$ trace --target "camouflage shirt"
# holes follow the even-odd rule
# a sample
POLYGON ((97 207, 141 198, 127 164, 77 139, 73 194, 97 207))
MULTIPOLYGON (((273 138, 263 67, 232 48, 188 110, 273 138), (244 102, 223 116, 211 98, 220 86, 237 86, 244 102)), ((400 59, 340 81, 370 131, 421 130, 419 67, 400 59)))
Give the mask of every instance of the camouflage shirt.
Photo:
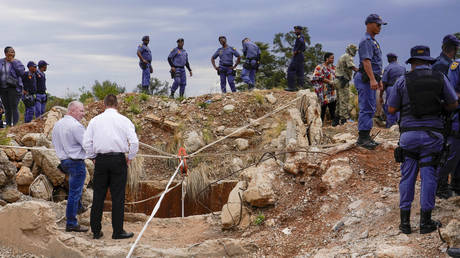
POLYGON ((355 65, 353 61, 353 57, 350 54, 346 53, 342 55, 339 60, 336 67, 336 74, 337 78, 339 76, 343 77, 347 80, 351 80, 353 71, 352 68, 356 66, 355 65))

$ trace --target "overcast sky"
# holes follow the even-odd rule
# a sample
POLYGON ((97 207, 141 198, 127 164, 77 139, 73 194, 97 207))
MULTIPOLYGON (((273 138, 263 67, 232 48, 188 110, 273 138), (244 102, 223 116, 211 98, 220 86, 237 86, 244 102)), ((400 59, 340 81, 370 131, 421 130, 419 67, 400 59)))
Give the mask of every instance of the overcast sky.
POLYGON ((393 52, 399 55, 401 63, 408 58, 410 47, 419 44, 429 45, 433 57, 439 55, 443 35, 460 31, 459 20, 460 0, 392 0, 380 1, 358 0, 321 0, 277 1, 267 0, 245 1, 239 0, 225 1, 152 1, 148 0, 130 1, 123 0, 101 1, 92 0, 66 1, 41 0, 37 1, 4 1, 0 2, 1 15, 0 40, 2 47, 10 45, 16 49, 16 57, 25 64, 30 60, 36 61, 43 59, 50 63, 47 74, 48 93, 63 97, 69 92, 77 92, 82 85, 88 88, 96 81, 111 80, 127 88, 131 92, 142 79, 136 51, 143 35, 149 35, 153 59, 154 76, 171 82, 167 57, 179 37, 185 38, 185 45, 194 74, 192 78, 188 77, 186 96, 192 96, 219 91, 218 78, 210 63, 210 57, 219 46, 218 35, 226 35, 230 45, 241 51, 241 40, 245 37, 271 44, 275 33, 291 31, 293 25, 308 26, 312 43, 321 43, 324 50, 334 52, 337 60, 349 43, 357 44, 365 31, 364 20, 369 13, 377 13, 388 23, 377 37, 384 53, 393 52))

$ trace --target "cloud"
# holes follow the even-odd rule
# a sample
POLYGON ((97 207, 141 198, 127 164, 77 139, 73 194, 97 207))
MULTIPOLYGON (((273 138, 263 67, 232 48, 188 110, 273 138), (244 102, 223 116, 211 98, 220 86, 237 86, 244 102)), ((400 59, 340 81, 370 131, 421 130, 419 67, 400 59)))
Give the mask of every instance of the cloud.
POLYGON ((123 38, 122 37, 121 35, 109 34, 60 34, 62 35, 57 35, 56 34, 55 39, 62 40, 111 40, 123 38))

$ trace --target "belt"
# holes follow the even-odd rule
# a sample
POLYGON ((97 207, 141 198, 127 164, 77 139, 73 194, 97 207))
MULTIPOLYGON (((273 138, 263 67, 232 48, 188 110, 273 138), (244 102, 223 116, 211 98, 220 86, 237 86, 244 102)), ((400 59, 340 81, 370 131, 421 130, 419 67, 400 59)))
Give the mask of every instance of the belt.
POLYGON ((46 92, 37 92, 37 94, 46 94, 46 92))
POLYGON ((63 159, 66 160, 79 161, 84 161, 84 159, 78 159, 66 158, 68 159, 63 159))
POLYGON ((176 68, 184 68, 184 66, 173 66, 176 68))
POLYGON ((234 65, 232 64, 224 64, 222 66, 227 67, 231 67, 234 65))
POLYGON ((106 153, 99 153, 98 152, 97 157, 111 157, 124 155, 124 153, 122 152, 110 152, 106 153))

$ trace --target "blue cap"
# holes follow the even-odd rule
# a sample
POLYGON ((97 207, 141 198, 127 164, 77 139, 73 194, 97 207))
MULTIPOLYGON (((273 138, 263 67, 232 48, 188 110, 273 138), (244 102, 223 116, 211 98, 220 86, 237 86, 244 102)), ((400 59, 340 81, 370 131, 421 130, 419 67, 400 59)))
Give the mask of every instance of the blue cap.
POLYGON ((36 67, 37 65, 32 61, 30 61, 27 63, 27 67, 31 67, 32 66, 36 67))
POLYGON ((46 61, 42 60, 41 59, 38 63, 38 67, 41 67, 49 65, 46 61))
POLYGON ((410 54, 411 56, 406 62, 406 64, 410 63, 415 59, 417 59, 427 61, 431 63, 434 63, 436 59, 431 57, 430 54, 430 48, 427 46, 419 45, 411 48, 410 54))
POLYGON ((142 37, 142 41, 149 40, 149 36, 147 35, 142 37))
POLYGON ((446 35, 443 39, 442 45, 443 43, 443 45, 447 44, 451 44, 456 46, 460 46, 460 40, 455 36, 451 34, 446 35))
POLYGON ((398 57, 395 53, 391 53, 391 52, 387 54, 387 58, 397 58, 398 57))
POLYGON ((383 21, 381 17, 379 15, 375 14, 370 14, 366 19, 365 24, 367 25, 369 23, 375 23, 383 25, 387 25, 387 23, 383 21))

